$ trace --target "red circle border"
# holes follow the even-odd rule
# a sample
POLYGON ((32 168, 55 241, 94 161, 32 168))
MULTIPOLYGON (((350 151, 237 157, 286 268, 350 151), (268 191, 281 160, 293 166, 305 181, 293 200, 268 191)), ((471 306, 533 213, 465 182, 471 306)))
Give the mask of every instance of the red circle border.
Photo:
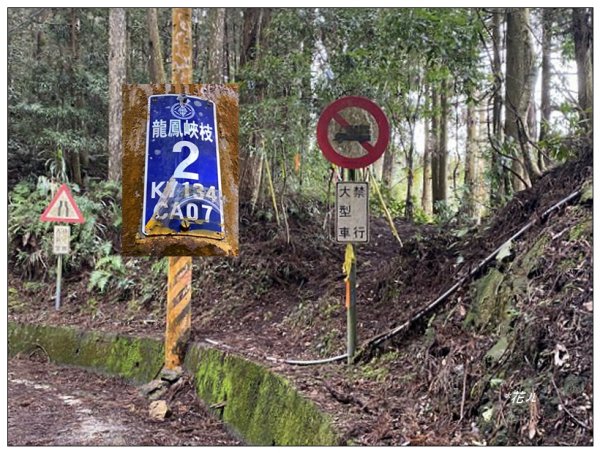
POLYGON ((355 169, 367 167, 381 157, 389 143, 390 137, 390 127, 386 116, 382 109, 375 103, 368 98, 357 96, 347 96, 334 101, 325 108, 320 117, 317 124, 317 142, 325 157, 331 162, 343 168, 355 169), (329 124, 335 115, 342 110, 351 107, 360 108, 365 110, 373 116, 378 126, 379 132, 377 141, 373 146, 373 151, 364 156, 357 158, 352 158, 346 157, 338 153, 328 139, 328 130, 329 124))

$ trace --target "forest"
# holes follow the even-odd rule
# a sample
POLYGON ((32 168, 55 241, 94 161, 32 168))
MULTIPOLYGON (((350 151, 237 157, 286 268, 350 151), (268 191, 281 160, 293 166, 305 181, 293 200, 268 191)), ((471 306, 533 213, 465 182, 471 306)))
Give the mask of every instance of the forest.
MULTIPOLYGON (((176 402, 181 390, 167 391, 172 414, 160 428, 182 434, 179 439, 143 423, 138 438, 40 438, 11 422, 11 394, 22 395, 24 384, 9 385, 9 444, 26 444, 218 444, 234 442, 261 444, 425 445, 592 445, 592 327, 593 8, 307 8, 191 8, 193 83, 237 84, 239 91, 239 256, 193 258, 191 341, 202 342, 285 378, 310 405, 295 408, 296 397, 246 408, 256 370, 238 364, 240 376, 226 377, 208 386, 211 370, 181 380, 187 400, 176 402), (347 172, 325 159, 317 142, 317 121, 327 105, 344 96, 362 96, 380 105, 390 124, 390 143, 376 163, 356 171, 357 180, 369 182, 370 242, 356 247, 358 354, 352 365, 333 359, 346 351, 345 248, 332 240, 335 183, 349 178, 347 172), (194 422, 182 407, 197 405, 196 394, 206 403, 206 421, 194 422), (313 404, 326 421, 301 429, 299 420, 313 420, 313 404), (237 435, 216 434, 217 418, 237 435), (269 432, 263 417, 283 420, 269 432), (296 366, 315 360, 323 365, 296 366), (522 391, 526 402, 515 402, 522 391)), ((126 256, 121 253, 123 149, 122 88, 127 84, 170 83, 173 66, 173 11, 168 8, 43 8, 8 8, 8 336, 16 345, 23 326, 41 325, 161 338, 165 328, 168 258, 126 256), (54 311, 54 287, 57 274, 51 223, 39 220, 54 191, 67 182, 86 221, 71 227, 70 253, 61 261, 64 306, 54 311)), ((40 346, 9 362, 8 367, 32 372, 30 360, 58 362, 49 346, 40 346)), ((260 376, 260 394, 289 395, 266 386, 270 378, 260 376)))

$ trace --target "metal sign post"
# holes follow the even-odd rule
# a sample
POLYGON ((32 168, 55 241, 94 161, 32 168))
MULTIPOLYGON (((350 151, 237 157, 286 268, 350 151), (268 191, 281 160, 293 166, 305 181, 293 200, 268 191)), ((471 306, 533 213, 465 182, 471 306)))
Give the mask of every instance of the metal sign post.
POLYGON ((357 263, 355 249, 355 244, 369 242, 368 187, 367 182, 357 182, 356 169, 365 167, 376 161, 384 152, 389 142, 390 132, 389 123, 383 111, 372 101, 363 97, 349 96, 337 100, 327 106, 320 117, 317 126, 317 137, 318 143, 325 157, 334 164, 346 169, 345 182, 340 182, 336 186, 335 242, 347 244, 343 269, 345 274, 347 323, 347 363, 352 365, 356 353, 357 337, 356 285, 357 275, 357 263), (342 114, 345 109, 349 112, 342 114))
POLYGON ((70 244, 70 226, 66 225, 54 225, 54 236, 53 251, 57 256, 56 286, 55 305, 56 310, 60 309, 61 286, 62 272, 62 254, 69 254, 70 244))
MULTIPOLYGON (((72 195, 67 185, 62 183, 49 204, 42 214, 40 220, 46 222, 84 223, 85 220, 72 195)), ((55 307, 56 311, 60 309, 61 284, 62 276, 62 255, 70 252, 70 225, 55 225, 54 232, 53 253, 57 255, 57 277, 56 284, 55 307)))
POLYGON ((62 255, 58 255, 57 262, 57 268, 56 275, 57 273, 56 282, 55 307, 55 311, 60 309, 61 285, 62 271, 62 255))
MULTIPOLYGON (((346 254, 351 254, 350 267, 347 277, 347 300, 346 304, 347 312, 347 351, 348 355, 347 362, 350 366, 353 362, 353 358, 356 352, 357 338, 357 324, 356 301, 356 276, 357 268, 356 255, 353 244, 349 243, 346 247, 350 249, 346 254)), ((363 219, 366 217, 367 230, 365 235, 368 242, 368 194, 366 200, 366 215, 358 215, 357 217, 363 219)), ((356 170, 350 169, 348 172, 349 180, 353 182, 356 181, 356 170)), ((356 230, 351 232, 352 235, 357 236, 360 226, 355 226, 356 230)), ((357 194, 356 191, 353 195, 357 194)), ((356 196, 353 198, 358 199, 356 196)))
POLYGON ((337 182, 336 188, 335 240, 339 243, 346 243, 346 250, 344 268, 345 273, 347 322, 347 350, 350 364, 356 350, 357 339, 356 292, 356 260, 355 243, 365 243, 369 241, 369 217, 368 204, 369 200, 368 183, 364 182, 356 182, 356 170, 349 169, 347 173, 347 182, 337 182))

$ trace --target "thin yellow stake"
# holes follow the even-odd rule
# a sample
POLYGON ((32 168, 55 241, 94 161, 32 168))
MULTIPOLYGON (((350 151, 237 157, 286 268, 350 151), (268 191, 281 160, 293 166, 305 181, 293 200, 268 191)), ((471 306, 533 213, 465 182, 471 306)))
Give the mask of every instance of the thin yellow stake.
POLYGON ((401 247, 403 247, 403 244, 400 238, 392 218, 391 214, 388 209, 386 205, 377 183, 375 178, 371 172, 368 168, 369 180, 371 181, 379 200, 383 210, 385 214, 391 229, 394 236, 398 241, 401 247))
POLYGON ((271 174, 269 161, 265 157, 265 166, 267 174, 270 192, 275 213, 275 214, 277 225, 280 225, 280 220, 277 205, 275 191, 271 174))
MULTIPOLYGON (((172 370, 182 364, 185 352, 185 348, 190 336, 191 326, 192 261, 192 257, 169 257, 167 308, 167 317, 165 341, 165 367, 172 370)), ((173 22, 172 35, 172 83, 177 84, 188 84, 192 82, 192 41, 191 8, 173 8, 172 15, 173 22)))

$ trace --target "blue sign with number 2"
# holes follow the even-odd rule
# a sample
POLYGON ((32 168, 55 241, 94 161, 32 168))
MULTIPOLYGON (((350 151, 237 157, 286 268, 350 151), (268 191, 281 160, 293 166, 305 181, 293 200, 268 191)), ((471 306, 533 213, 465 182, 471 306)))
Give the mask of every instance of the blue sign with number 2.
POLYGON ((149 111, 147 128, 146 153, 145 186, 142 225, 142 233, 148 236, 176 234, 222 238, 224 234, 220 168, 219 163, 218 140, 215 103, 194 96, 171 94, 149 96, 149 111))

